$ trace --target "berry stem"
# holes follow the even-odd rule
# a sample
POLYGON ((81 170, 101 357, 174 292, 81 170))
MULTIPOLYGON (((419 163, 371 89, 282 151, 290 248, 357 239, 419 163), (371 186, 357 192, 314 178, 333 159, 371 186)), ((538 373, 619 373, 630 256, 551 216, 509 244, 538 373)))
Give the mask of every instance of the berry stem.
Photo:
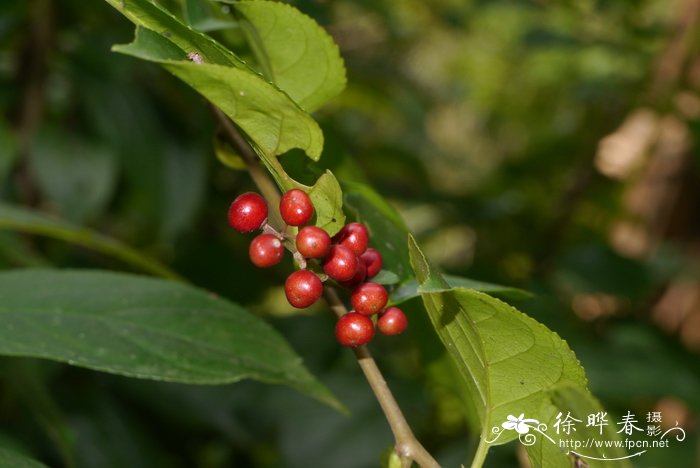
MULTIPOLYGON (((368 348, 363 345, 353 348, 358 362, 385 415, 395 439, 395 451, 402 461, 402 467, 410 468, 413 461, 423 468, 441 468, 437 462, 416 438, 411 429, 368 348)), ((212 110, 230 143, 243 158, 254 182, 267 200, 271 206, 279 206, 280 195, 276 186, 266 171, 259 162, 255 153, 231 120, 216 107, 212 105, 212 110)), ((324 296, 331 309, 338 318, 349 312, 333 288, 324 283, 324 296)), ((294 244, 286 241, 285 246, 294 254, 298 253, 294 244)), ((271 210, 270 216, 275 216, 275 220, 282 224, 281 220, 275 210, 271 210)))
MULTIPOLYGON (((440 466, 415 437, 411 429, 375 361, 366 345, 353 348, 358 362, 380 405, 395 437, 395 450, 405 466, 411 467, 411 461, 415 461, 420 466, 424 468, 436 468, 440 466)), ((344 316, 348 311, 336 292, 332 287, 324 286, 324 297, 337 317, 344 316)))

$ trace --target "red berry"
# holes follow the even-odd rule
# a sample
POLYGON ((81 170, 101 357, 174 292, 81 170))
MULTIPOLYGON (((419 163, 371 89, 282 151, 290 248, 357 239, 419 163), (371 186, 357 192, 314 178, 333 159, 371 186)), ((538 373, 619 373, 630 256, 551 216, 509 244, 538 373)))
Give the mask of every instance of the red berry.
POLYGON ((255 231, 260 228, 267 218, 268 214, 268 207, 263 197, 256 193, 248 192, 238 196, 231 204, 228 211, 228 223, 236 230, 243 233, 255 231))
POLYGON ((298 270, 289 275, 285 283, 285 294, 289 303, 296 308, 304 308, 308 307, 317 301, 321 297, 323 290, 323 284, 315 273, 308 270, 298 270))
POLYGON ((348 247, 341 245, 332 245, 324 261, 323 269, 330 277, 339 282, 350 281, 355 275, 357 270, 358 258, 348 247))
POLYGON ((354 290, 351 296, 351 302, 354 309, 359 313, 365 315, 372 315, 379 312, 386 306, 388 299, 388 294, 385 288, 381 285, 374 283, 363 283, 354 290))
POLYGON ((368 247, 369 235, 366 227, 360 223, 354 222, 344 226, 333 238, 334 242, 344 245, 352 250, 356 255, 362 255, 368 247))
POLYGON ((249 249, 249 255, 252 262, 259 267, 270 267, 277 264, 282 260, 284 252, 284 245, 277 237, 271 234, 261 234, 254 238, 251 242, 249 249))
POLYGON ((322 258, 328 253, 331 243, 331 239, 327 232, 322 229, 315 226, 306 226, 301 228, 296 237, 296 248, 305 258, 322 258))
POLYGON ((366 278, 366 273, 367 269, 364 262, 358 259, 356 272, 351 280, 347 281, 340 282, 341 285, 347 288, 352 289, 359 285, 359 284, 363 283, 366 278))
POLYGON ((353 347, 359 346, 368 343, 373 338, 375 331, 373 321, 368 317, 352 311, 340 317, 336 325, 335 334, 337 339, 340 344, 344 346, 353 347))
POLYGON ((383 334, 391 336, 400 334, 404 332, 409 324, 406 316, 403 311, 395 307, 389 307, 380 316, 377 323, 379 329, 383 334))
POLYGON ((310 221, 314 213, 314 207, 308 195, 304 191, 297 189, 293 189, 286 192, 281 198, 279 207, 282 218, 288 225, 295 226, 300 226, 310 221))
POLYGON ((371 278, 377 275, 381 269, 383 264, 383 260, 381 254, 375 248, 369 248, 360 256, 366 266, 367 274, 367 278, 371 278))

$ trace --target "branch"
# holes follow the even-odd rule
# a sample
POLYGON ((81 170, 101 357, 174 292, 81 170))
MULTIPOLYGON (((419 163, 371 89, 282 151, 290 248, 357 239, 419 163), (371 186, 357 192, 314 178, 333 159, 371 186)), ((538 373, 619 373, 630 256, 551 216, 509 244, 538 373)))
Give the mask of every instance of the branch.
MULTIPOLYGON (((415 437, 382 374, 367 347, 363 345, 353 349, 358 362, 387 419, 395 439, 395 451, 402 461, 402 466, 410 467, 413 461, 423 468, 437 468, 441 467, 415 437)), ((221 126, 229 142, 245 161, 252 178, 268 202, 276 206, 279 204, 280 195, 276 186, 266 171, 259 162, 254 151, 243 137, 237 127, 221 110, 213 106, 212 110, 217 120, 221 126)), ((329 286, 324 284, 324 296, 331 309, 338 318, 349 312, 335 290, 329 286)), ((279 217, 275 210, 271 210, 272 214, 279 217)), ((296 253, 293 245, 290 250, 296 253)))

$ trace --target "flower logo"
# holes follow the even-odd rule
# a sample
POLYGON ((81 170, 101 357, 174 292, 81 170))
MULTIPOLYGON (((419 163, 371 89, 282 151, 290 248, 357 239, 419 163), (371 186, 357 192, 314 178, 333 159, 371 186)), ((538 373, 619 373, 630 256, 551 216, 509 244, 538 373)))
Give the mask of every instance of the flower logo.
POLYGON ((530 424, 539 425, 539 421, 535 419, 524 419, 524 412, 517 417, 510 415, 507 416, 507 421, 502 423, 502 427, 507 430, 515 430, 519 434, 523 435, 528 433, 530 429, 530 424))

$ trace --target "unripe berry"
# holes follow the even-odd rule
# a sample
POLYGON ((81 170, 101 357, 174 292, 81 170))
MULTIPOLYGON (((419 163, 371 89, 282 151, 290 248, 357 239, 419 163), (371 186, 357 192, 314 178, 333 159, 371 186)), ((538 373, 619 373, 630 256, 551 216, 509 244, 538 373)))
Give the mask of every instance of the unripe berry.
POLYGON ((249 256, 253 264, 261 268, 270 267, 277 264, 282 260, 284 252, 284 245, 277 237, 271 234, 261 234, 254 238, 251 242, 249 249, 249 256))
POLYGON ((309 222, 314 214, 314 207, 308 195, 304 191, 297 189, 293 189, 286 192, 281 198, 279 207, 281 216, 286 224, 293 226, 300 226, 309 222))
POLYGON ((357 286, 364 282, 366 278, 366 273, 367 269, 364 263, 361 259, 358 259, 356 272, 352 279, 347 281, 339 282, 342 286, 349 289, 353 289, 357 286))
POLYGON ((296 239, 296 247, 300 254, 307 258, 322 258, 328 253, 331 243, 331 239, 327 232, 324 230, 315 226, 305 226, 299 230, 296 239))
POLYGON ((367 278, 371 278, 377 275, 381 269, 383 264, 383 260, 381 254, 375 248, 369 248, 360 256, 366 266, 366 272, 367 278))
POLYGON ((298 270, 289 275, 285 283, 285 294, 289 303, 296 308, 304 308, 308 307, 317 301, 321 297, 323 290, 323 284, 316 274, 308 270, 298 270))
POLYGON ((259 229, 266 220, 268 215, 268 207, 263 197, 256 193, 248 192, 238 196, 231 204, 228 211, 228 222, 234 229, 242 233, 251 232, 259 229))
POLYGON ((323 268, 325 272, 333 279, 339 282, 350 281, 355 275, 357 270, 358 258, 348 247, 341 245, 332 245, 324 261, 323 268))
POLYGON ((406 316, 403 311, 395 307, 389 307, 379 317, 377 324, 378 328, 383 334, 391 336, 400 334, 404 332, 409 324, 406 316))
POLYGON ((337 339, 340 344, 344 346, 353 347, 359 346, 368 343, 373 338, 375 331, 373 321, 368 317, 352 311, 340 317, 336 325, 335 334, 337 339))
POLYGON ((381 285, 374 283, 363 283, 354 290, 351 296, 351 303, 356 312, 365 315, 372 315, 382 310, 386 305, 388 301, 388 294, 385 288, 381 285))
POLYGON ((369 234, 366 227, 360 223, 354 222, 346 225, 333 238, 334 242, 344 245, 352 250, 357 255, 362 255, 367 248, 369 238, 369 234))

